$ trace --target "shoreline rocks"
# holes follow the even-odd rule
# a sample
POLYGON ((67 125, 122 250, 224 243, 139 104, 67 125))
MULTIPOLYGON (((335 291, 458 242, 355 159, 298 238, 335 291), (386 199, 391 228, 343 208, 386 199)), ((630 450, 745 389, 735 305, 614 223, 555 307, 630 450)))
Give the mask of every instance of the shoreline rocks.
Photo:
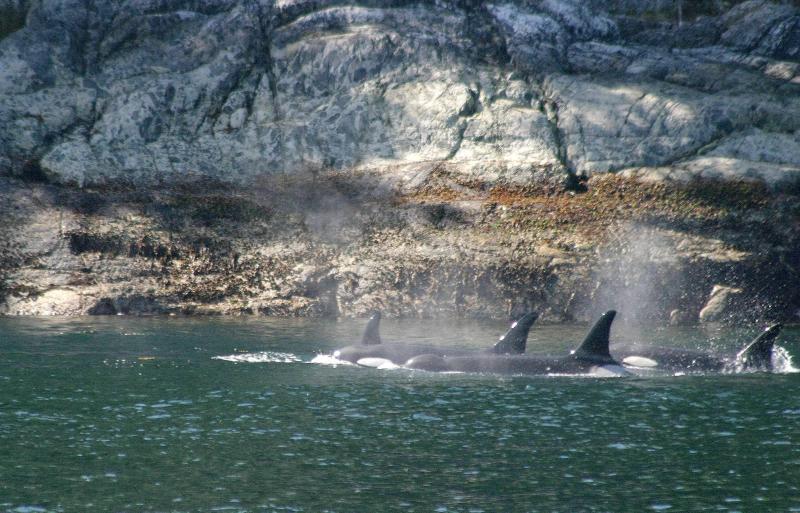
POLYGON ((0 312, 10 315, 112 313, 359 315, 378 307, 389 315, 503 317, 526 308, 541 309, 546 320, 585 319, 606 305, 640 319, 669 323, 670 311, 701 312, 715 283, 741 289, 747 316, 789 318, 798 310, 798 193, 800 189, 800 7, 766 0, 734 1, 725 13, 717 3, 550 0, 539 2, 374 1, 177 1, 168 5, 104 0, 0 1, 0 12, 16 13, 0 34, 0 312))
POLYGON ((607 175, 590 178, 586 193, 554 192, 465 184, 455 189, 441 185, 447 180, 432 180, 412 191, 387 190, 373 177, 353 184, 351 175, 322 174, 301 183, 271 181, 261 189, 244 190, 221 187, 213 193, 193 185, 184 188, 92 190, 0 179, 0 190, 10 201, 0 206, 0 315, 168 314, 197 315, 362 316, 378 308, 388 317, 474 317, 507 318, 530 308, 540 312, 543 321, 589 320, 602 309, 617 308, 628 321, 664 324, 700 311, 709 319, 708 290, 717 283, 730 283, 742 291, 735 306, 714 318, 724 320, 791 320, 800 305, 797 244, 797 197, 777 198, 758 188, 697 197, 698 184, 687 187, 648 183, 607 175), (301 199, 317 206, 313 212, 301 207, 301 199))

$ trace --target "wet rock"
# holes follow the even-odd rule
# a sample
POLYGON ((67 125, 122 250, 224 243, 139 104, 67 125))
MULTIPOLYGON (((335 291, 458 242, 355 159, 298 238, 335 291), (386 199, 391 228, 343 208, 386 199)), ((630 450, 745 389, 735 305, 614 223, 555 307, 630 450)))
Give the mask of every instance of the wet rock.
POLYGON ((117 312, 112 300, 109 298, 103 298, 90 308, 87 313, 90 315, 115 315, 117 312))
POLYGON ((713 322, 722 321, 734 315, 737 305, 737 301, 743 293, 742 289, 720 285, 715 285, 709 297, 708 301, 699 313, 699 320, 702 322, 713 322))
POLYGON ((669 325, 674 326, 679 326, 688 324, 692 322, 692 316, 687 312, 683 310, 677 309, 673 309, 669 314, 669 325))
POLYGON ((119 313, 137 315, 160 314, 168 313, 169 309, 161 305, 157 298, 140 294, 124 294, 114 300, 115 308, 119 313))

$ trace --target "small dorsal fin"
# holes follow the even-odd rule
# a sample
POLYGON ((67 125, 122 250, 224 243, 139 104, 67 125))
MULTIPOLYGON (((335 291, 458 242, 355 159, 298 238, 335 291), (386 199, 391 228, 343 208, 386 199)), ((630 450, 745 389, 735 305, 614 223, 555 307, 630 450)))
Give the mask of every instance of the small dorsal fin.
POLYGON ((778 323, 770 326, 762 333, 758 336, 736 355, 736 363, 747 369, 758 368, 767 370, 771 370, 772 366, 772 352, 775 340, 782 330, 782 325, 778 323))
POLYGON ((365 329, 361 342, 362 345, 376 345, 381 344, 380 332, 379 332, 381 316, 380 311, 375 311, 369 320, 365 329))
POLYGON ((583 359, 598 363, 616 363, 609 353, 609 338, 611 325, 616 315, 616 311, 610 310, 601 315, 581 344, 572 354, 577 358, 583 359))
POLYGON ((533 324, 538 318, 538 313, 532 312, 528 312, 512 324, 510 328, 487 352, 498 354, 521 354, 525 352, 528 334, 533 324))

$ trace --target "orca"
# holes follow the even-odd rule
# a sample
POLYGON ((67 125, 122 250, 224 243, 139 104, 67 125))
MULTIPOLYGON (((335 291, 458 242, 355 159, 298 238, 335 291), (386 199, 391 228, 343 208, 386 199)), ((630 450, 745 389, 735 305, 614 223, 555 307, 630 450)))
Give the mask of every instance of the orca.
POLYGON ((627 368, 643 371, 696 372, 773 371, 772 356, 775 340, 781 331, 782 325, 778 323, 770 326, 733 357, 703 352, 673 348, 628 346, 614 347, 615 354, 627 368))
POLYGON ((592 328, 578 348, 565 356, 555 357, 515 354, 494 354, 488 353, 463 356, 428 354, 416 356, 407 361, 404 367, 412 369, 439 372, 473 372, 482 373, 538 375, 563 374, 624 375, 629 373, 609 354, 609 341, 610 327, 617 312, 611 310, 604 313, 592 328))
MULTIPOLYGON (((375 312, 369 320, 366 327, 360 344, 348 346, 334 351, 333 356, 338 359, 355 363, 363 362, 364 365, 373 367, 387 366, 387 362, 397 365, 401 365, 416 355, 433 354, 441 356, 473 354, 475 351, 424 344, 384 343, 381 339, 379 331, 381 316, 380 312, 375 312)), ((521 354, 525 352, 528 334, 539 314, 533 312, 528 312, 510 326, 509 330, 493 345, 482 352, 486 354, 521 354)))

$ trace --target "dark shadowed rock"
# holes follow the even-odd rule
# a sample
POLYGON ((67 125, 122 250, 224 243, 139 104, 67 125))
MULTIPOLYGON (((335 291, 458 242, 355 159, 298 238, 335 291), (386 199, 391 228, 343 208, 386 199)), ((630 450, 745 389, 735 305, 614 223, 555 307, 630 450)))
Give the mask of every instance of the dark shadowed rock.
POLYGON ((113 301, 109 298, 103 298, 90 308, 87 313, 90 315, 114 315, 118 312, 114 306, 113 301))

